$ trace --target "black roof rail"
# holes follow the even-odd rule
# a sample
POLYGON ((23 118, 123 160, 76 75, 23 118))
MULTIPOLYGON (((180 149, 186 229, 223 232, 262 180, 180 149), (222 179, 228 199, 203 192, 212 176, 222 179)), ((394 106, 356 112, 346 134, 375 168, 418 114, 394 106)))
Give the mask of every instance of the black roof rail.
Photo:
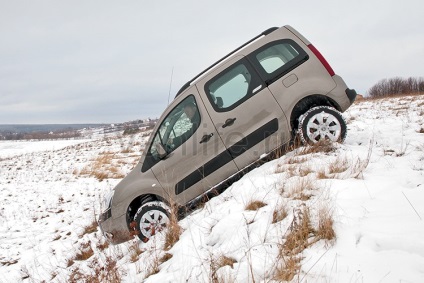
POLYGON ((186 89, 189 87, 192 82, 211 69, 224 60, 238 51, 244 47, 257 39, 262 36, 265 36, 278 29, 278 27, 272 27, 264 31, 247 42, 243 44, 222 58, 220 59, 210 66, 197 75, 192 79, 183 85, 177 93, 175 97, 175 98, 180 94, 186 89))

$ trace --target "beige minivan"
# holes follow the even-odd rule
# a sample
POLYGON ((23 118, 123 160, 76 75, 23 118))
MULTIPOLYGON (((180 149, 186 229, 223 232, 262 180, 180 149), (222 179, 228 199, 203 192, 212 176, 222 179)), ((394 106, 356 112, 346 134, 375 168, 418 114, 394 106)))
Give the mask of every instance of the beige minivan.
POLYGON ((289 25, 279 28, 270 28, 247 42, 202 72, 183 86, 160 118, 137 165, 114 189, 105 199, 102 213, 99 218, 99 224, 103 233, 111 243, 118 244, 130 239, 136 234, 143 242, 165 227, 169 220, 171 203, 181 207, 186 207, 208 193, 231 180, 257 162, 290 142, 298 135, 304 143, 315 143, 321 140, 343 141, 346 135, 346 125, 340 113, 346 110, 356 98, 355 90, 349 89, 341 77, 337 75, 319 51, 304 37, 289 25))

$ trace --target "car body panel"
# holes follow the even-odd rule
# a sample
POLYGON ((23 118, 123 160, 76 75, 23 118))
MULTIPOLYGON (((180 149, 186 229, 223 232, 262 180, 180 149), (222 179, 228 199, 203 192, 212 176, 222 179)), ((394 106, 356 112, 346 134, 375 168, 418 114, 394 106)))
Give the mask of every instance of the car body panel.
POLYGON ((114 189, 113 197, 105 202, 109 204, 100 216, 99 223, 103 232, 113 244, 117 244, 132 238, 131 222, 135 212, 143 201, 154 199, 183 206, 200 197, 210 189, 254 163, 258 159, 290 141, 295 131, 293 119, 297 119, 310 108, 322 103, 343 112, 352 104, 356 96, 356 92, 349 89, 341 77, 332 73, 315 54, 306 38, 289 25, 278 28, 271 28, 258 35, 208 68, 182 87, 175 98, 165 110, 155 127, 138 164, 114 189), (190 115, 182 112, 188 104, 193 104, 198 112, 200 121, 196 122, 191 118, 185 125, 182 121, 190 115), (192 124, 190 135, 183 135, 181 129, 192 124), (180 139, 180 146, 174 141, 180 139))
MULTIPOLYGON (((242 72, 251 71, 246 77, 251 81, 241 82, 246 84, 246 97, 240 98, 241 104, 236 103, 232 106, 216 109, 213 101, 209 98, 211 90, 209 90, 213 85, 212 79, 218 79, 233 71, 227 67, 236 66, 233 68, 250 64, 243 56, 236 56, 222 64, 220 67, 211 72, 196 84, 198 88, 202 93, 202 97, 206 108, 215 124, 218 133, 223 142, 232 155, 237 166, 241 169, 258 159, 264 153, 269 152, 290 139, 288 132, 288 123, 284 114, 269 90, 260 79, 255 71, 251 66, 246 69, 242 69, 242 72), (225 127, 224 125, 227 119, 235 119, 233 124, 225 127)), ((229 94, 218 89, 214 93, 216 97, 223 98, 218 93, 229 94)), ((245 81, 245 76, 241 78, 245 81)))

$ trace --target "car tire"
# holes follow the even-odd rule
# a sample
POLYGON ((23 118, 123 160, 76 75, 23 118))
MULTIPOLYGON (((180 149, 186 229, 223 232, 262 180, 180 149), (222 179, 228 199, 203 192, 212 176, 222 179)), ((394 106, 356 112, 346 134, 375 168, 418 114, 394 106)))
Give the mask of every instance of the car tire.
POLYGON ((143 204, 137 211, 134 217, 135 224, 135 228, 137 232, 138 236, 143 242, 147 242, 154 235, 163 231, 169 222, 170 211, 169 207, 162 202, 158 201, 152 201, 143 204))
POLYGON ((347 129, 346 123, 341 113, 332 107, 324 106, 318 106, 310 109, 299 118, 298 133, 301 139, 304 144, 314 144, 320 141, 327 140, 334 142, 342 142, 346 139, 347 129))

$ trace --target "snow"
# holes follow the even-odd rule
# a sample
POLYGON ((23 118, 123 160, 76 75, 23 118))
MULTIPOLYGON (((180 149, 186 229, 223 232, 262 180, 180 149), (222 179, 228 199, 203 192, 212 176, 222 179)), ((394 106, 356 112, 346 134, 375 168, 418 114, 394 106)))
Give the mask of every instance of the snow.
POLYGON ((183 232, 179 239, 169 251, 164 250, 164 234, 157 235, 146 244, 134 240, 117 246, 107 245, 98 228, 91 232, 86 231, 100 212, 101 199, 136 163, 147 139, 143 134, 74 141, 23 142, 0 142, 0 264, 0 282, 50 282, 89 281, 90 276, 104 282, 110 282, 115 270, 123 282, 281 282, 277 275, 289 258, 289 254, 280 254, 289 234, 309 211, 312 227, 318 227, 321 209, 326 208, 334 219, 335 240, 325 240, 309 234, 308 245, 297 254, 300 268, 291 280, 295 282, 424 282, 424 95, 357 102, 343 114, 348 124, 348 134, 344 144, 336 144, 328 151, 308 152, 308 148, 299 148, 250 172, 220 195, 214 198, 179 222, 183 232), (116 167, 119 171, 99 179, 92 171, 110 171, 116 167), (76 255, 91 248, 94 254, 87 259, 76 260, 76 255), (253 201, 259 201, 264 205, 256 210, 245 209, 253 201), (218 265, 219 259, 224 256, 233 260, 233 265, 218 265), (275 212, 287 211, 287 217, 274 220, 275 212), (97 163, 99 157, 107 158, 107 165, 97 163), (163 255, 168 255, 168 259, 160 264, 163 255), (116 260, 116 266, 110 264, 111 259, 116 260))
POLYGON ((0 141, 0 158, 12 157, 18 155, 26 153, 30 153, 44 151, 52 151, 59 150, 68 146, 86 142, 88 140, 51 140, 49 141, 0 141))

